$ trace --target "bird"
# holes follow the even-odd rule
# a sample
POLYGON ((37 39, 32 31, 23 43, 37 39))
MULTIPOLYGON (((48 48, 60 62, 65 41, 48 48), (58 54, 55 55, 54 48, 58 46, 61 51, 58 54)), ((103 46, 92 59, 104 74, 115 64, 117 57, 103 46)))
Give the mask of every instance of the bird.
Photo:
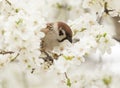
POLYGON ((67 40, 72 43, 72 30, 71 29, 66 23, 62 22, 56 22, 54 23, 48 23, 46 24, 46 28, 44 28, 40 31, 44 32, 45 36, 46 37, 42 38, 42 42, 41 47, 42 45, 42 50, 47 52, 52 51, 55 46, 59 46, 61 42, 64 42, 62 41, 67 40))
POLYGON ((47 23, 45 28, 42 28, 41 31, 42 32, 45 34, 44 38, 42 38, 41 47, 41 52, 43 52, 46 56, 44 59, 44 61, 49 62, 49 61, 53 62, 53 58, 51 57, 49 53, 51 53, 54 48, 54 47, 58 46, 63 42, 65 41, 63 40, 68 40, 71 44, 72 42, 72 31, 70 27, 64 22, 50 22, 52 23, 47 23))

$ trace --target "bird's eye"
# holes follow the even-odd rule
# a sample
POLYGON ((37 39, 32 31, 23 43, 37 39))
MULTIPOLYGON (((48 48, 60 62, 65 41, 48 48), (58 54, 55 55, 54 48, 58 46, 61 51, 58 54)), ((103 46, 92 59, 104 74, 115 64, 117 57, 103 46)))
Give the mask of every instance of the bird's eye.
POLYGON ((62 30, 61 29, 59 32, 59 36, 65 35, 64 34, 62 30))

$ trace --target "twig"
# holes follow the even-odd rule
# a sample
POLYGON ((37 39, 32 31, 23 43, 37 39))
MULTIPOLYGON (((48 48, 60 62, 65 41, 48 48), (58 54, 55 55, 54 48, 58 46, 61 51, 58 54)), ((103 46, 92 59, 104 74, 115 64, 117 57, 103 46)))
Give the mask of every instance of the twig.
POLYGON ((64 73, 67 80, 68 79, 69 79, 66 72, 64 73))
MULTIPOLYGON (((103 14, 106 13, 107 15, 111 15, 108 13, 115 10, 110 10, 106 7, 108 7, 108 3, 106 1, 104 4, 104 10, 101 15, 102 16, 98 16, 97 20, 100 25, 103 19, 103 14)), ((98 12, 95 13, 98 15, 98 12)))
POLYGON ((71 87, 71 82, 67 75, 66 71, 65 73, 64 73, 67 80, 67 86, 71 87))
POLYGON ((16 56, 13 58, 12 58, 10 62, 12 62, 16 60, 16 59, 20 54, 21 49, 20 49, 16 56))
POLYGON ((110 14, 108 13, 115 10, 110 10, 106 7, 108 7, 108 3, 106 2, 105 1, 104 8, 104 12, 108 15, 110 14))
POLYGON ((6 0, 5 1, 11 6, 12 5, 10 1, 6 0))
POLYGON ((12 58, 10 62, 16 61, 15 60, 20 54, 19 53, 13 58, 12 58))
POLYGON ((31 74, 32 73, 34 73, 35 69, 36 68, 32 68, 31 74))
POLYGON ((0 51, 0 54, 4 54, 2 55, 9 54, 13 54, 15 52, 11 51, 0 51))

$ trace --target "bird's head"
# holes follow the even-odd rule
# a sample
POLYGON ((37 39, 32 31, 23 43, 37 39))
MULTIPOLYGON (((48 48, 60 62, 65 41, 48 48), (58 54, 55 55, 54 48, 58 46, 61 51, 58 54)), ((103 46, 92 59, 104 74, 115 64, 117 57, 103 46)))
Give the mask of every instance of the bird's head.
POLYGON ((57 36, 56 37, 58 42, 64 42, 62 41, 67 40, 72 43, 72 30, 71 29, 66 23, 62 22, 58 22, 54 23, 49 23, 47 24, 47 28, 51 30, 52 31, 53 30, 57 36))

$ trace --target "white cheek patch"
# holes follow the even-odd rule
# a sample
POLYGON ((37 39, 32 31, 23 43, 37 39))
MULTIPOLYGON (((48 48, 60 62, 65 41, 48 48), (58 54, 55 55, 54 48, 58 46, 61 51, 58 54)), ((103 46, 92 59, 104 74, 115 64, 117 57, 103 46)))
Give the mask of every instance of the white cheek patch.
POLYGON ((59 36, 58 23, 54 23, 53 27, 54 31, 54 32, 56 36, 55 37, 57 38, 55 39, 61 40, 67 37, 66 36, 66 35, 64 30, 62 28, 61 30, 63 33, 63 35, 59 36))

